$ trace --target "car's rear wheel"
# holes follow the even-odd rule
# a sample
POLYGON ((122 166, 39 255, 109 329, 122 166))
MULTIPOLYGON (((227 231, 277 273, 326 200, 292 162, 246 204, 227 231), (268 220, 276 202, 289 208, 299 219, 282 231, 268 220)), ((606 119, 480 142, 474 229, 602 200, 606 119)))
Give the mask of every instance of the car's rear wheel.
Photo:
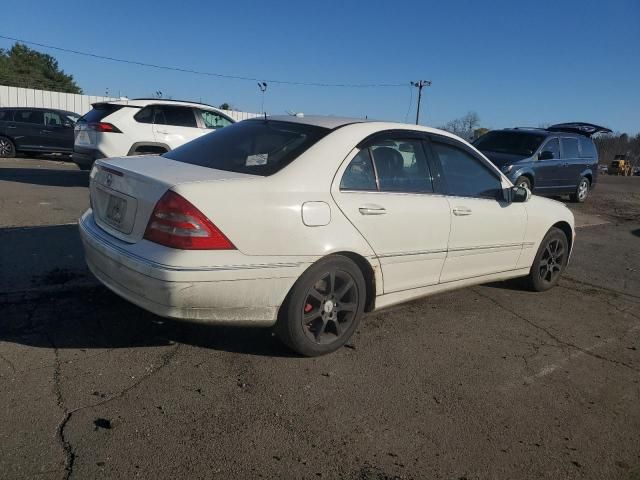
POLYGON ((14 143, 10 139, 6 137, 0 136, 0 158, 7 158, 14 157, 16 152, 14 143))
POLYGON ((531 191, 531 182, 529 178, 525 176, 522 176, 518 177, 515 183, 516 186, 520 187, 524 187, 531 191))
POLYGON ((317 356, 332 352, 344 345, 356 330, 364 311, 366 292, 366 286, 363 274, 356 264, 348 258, 340 255, 331 255, 310 267, 296 282, 280 310, 275 330, 281 340, 294 351, 305 356, 317 356))
POLYGON ((541 243, 531 268, 529 275, 526 279, 527 286, 532 290, 540 292, 548 290, 557 284, 561 275, 567 264, 569 252, 569 247, 567 238, 564 232, 557 228, 553 227, 548 232, 541 243))
POLYGON ((588 178, 582 177, 577 185, 575 193, 570 196, 571 202, 583 203, 587 198, 589 193, 590 187, 590 183, 588 178))

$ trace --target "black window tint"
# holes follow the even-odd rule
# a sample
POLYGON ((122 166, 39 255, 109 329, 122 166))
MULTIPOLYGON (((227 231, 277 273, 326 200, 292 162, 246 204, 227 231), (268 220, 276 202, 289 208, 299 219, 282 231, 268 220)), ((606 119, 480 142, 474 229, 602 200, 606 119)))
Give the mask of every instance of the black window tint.
POLYGON ((597 158, 597 152, 595 146, 593 142, 590 138, 584 137, 580 137, 579 141, 581 150, 580 157, 593 158, 597 158))
POLYGON ((77 122, 84 123, 94 123, 101 122, 103 118, 104 118, 117 111, 124 107, 123 105, 112 104, 106 103, 96 103, 91 110, 80 118, 77 122))
POLYGON ((561 140, 562 144, 563 154, 563 158, 576 158, 579 156, 578 147, 578 142, 577 138, 571 138, 563 137, 561 140))
POLYGON ((276 173, 331 131, 322 127, 278 121, 246 120, 208 134, 185 144, 163 155, 164 157, 190 164, 222 170, 266 176, 276 173))
POLYGON ((19 122, 35 124, 44 125, 44 118, 43 111, 31 110, 20 110, 16 112, 15 121, 19 122))
POLYGON ((188 127, 195 127, 197 126, 195 117, 192 108, 188 107, 172 106, 155 106, 155 116, 154 123, 159 124, 188 127))
POLYGON ((449 195, 478 197, 497 198, 501 190, 501 182, 493 172, 479 160, 462 150, 447 144, 433 143, 434 147, 439 159, 447 185, 449 195))
POLYGON ((142 109, 134 115, 134 118, 137 122, 150 124, 153 123, 154 111, 154 107, 149 106, 142 109))
POLYGON ((550 151, 553 155, 553 159, 557 159, 560 158, 560 151, 559 142, 557 138, 553 138, 547 142, 542 148, 541 152, 545 152, 550 151))
POLYGON ((425 193, 434 192, 426 157, 420 140, 399 140, 385 140, 381 142, 377 142, 370 146, 371 153, 377 172, 380 191, 392 192, 425 193))
POLYGON ((13 113, 15 113, 11 110, 0 110, 0 121, 13 121, 13 113))
POLYGON ((363 149, 352 159, 344 173, 340 185, 340 190, 376 191, 377 189, 374 171, 370 156, 369 149, 363 149))
POLYGON ((61 126, 62 124, 62 120, 60 116, 57 112, 49 111, 45 112, 44 113, 44 122, 46 126, 61 126))

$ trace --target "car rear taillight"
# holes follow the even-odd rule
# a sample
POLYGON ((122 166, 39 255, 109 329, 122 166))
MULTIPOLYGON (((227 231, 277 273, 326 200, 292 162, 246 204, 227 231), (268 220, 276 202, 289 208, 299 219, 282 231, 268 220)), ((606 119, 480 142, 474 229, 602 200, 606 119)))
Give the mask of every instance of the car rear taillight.
POLYGON ((116 127, 110 123, 104 122, 92 122, 87 124, 87 129, 95 131, 100 132, 123 133, 116 127))
POLYGON ((150 219, 143 237, 150 241, 173 248, 187 250, 232 250, 236 248, 219 229, 201 212, 183 197, 172 191, 167 191, 156 205, 150 219))

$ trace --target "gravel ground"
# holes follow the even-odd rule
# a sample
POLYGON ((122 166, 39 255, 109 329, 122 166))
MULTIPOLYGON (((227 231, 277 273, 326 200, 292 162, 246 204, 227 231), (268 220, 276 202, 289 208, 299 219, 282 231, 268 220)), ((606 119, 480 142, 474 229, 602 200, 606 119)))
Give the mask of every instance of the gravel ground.
POLYGON ((267 330, 207 327, 164 321, 125 302, 95 283, 84 268, 75 221, 87 205, 87 176, 71 164, 48 160, 0 160, 0 402, 0 478, 191 478, 508 479, 519 478, 640 480, 640 178, 604 177, 585 205, 571 205, 580 226, 571 264, 559 287, 543 294, 521 291, 515 283, 492 284, 443 294, 366 316, 350 346, 324 358, 306 359, 291 355, 267 330))

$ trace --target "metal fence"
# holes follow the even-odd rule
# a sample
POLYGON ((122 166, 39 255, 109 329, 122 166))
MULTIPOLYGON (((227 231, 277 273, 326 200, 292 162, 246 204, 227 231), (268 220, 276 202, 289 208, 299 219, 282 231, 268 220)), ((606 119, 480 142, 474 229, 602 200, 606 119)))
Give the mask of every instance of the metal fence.
MULTIPOLYGON (((90 110, 93 103, 120 99, 111 97, 74 94, 42 90, 6 86, 0 85, 0 107, 28 107, 51 108, 70 111, 82 115, 86 113, 90 110)), ((222 110, 224 112, 232 118, 237 121, 253 118, 260 115, 256 113, 222 110)))

